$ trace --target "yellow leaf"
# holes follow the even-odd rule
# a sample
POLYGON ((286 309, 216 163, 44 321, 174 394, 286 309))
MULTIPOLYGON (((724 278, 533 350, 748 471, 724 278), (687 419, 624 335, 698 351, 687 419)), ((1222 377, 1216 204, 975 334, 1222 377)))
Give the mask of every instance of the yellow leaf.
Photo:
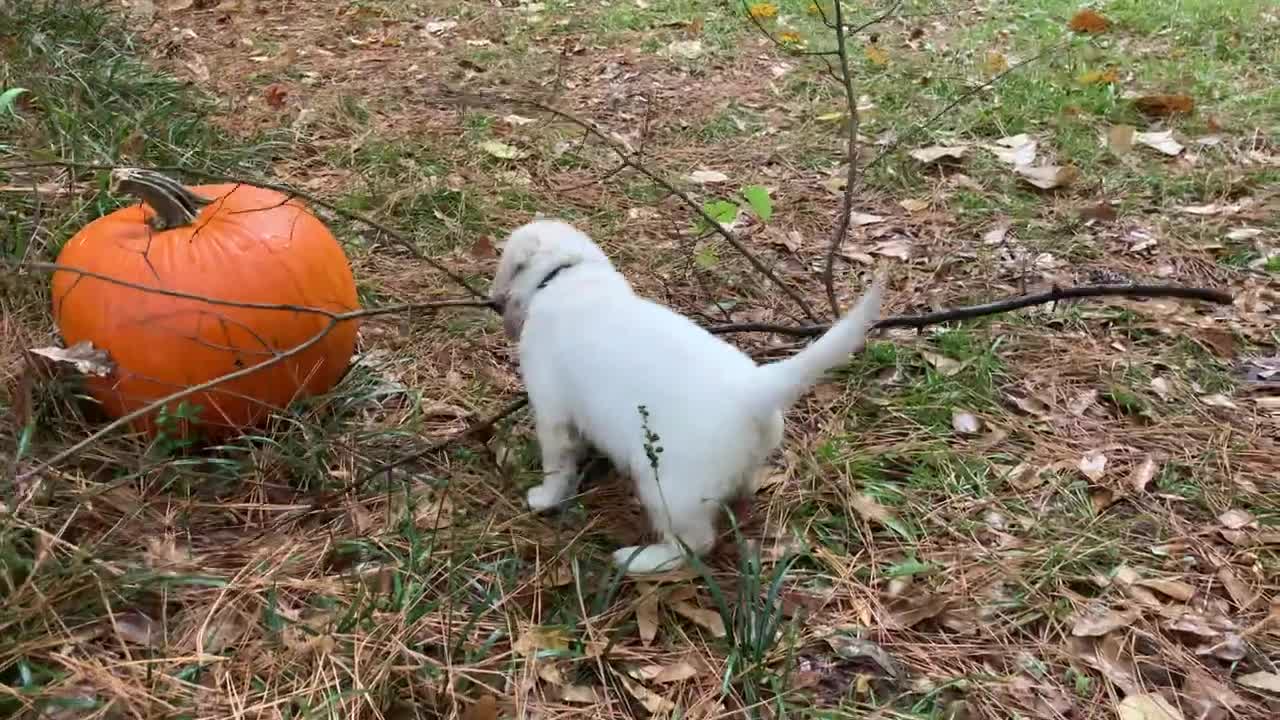
POLYGON ((778 37, 779 41, 785 45, 803 45, 804 43, 802 36, 797 32, 788 30, 779 33, 778 37))
POLYGON ((559 628, 548 628, 537 626, 530 626, 524 631, 513 645, 512 649, 518 654, 527 656, 535 654, 542 650, 563 651, 569 648, 569 638, 566 632, 559 628))
POLYGON ((1099 84, 1112 84, 1118 81, 1118 72, 1113 68, 1109 68, 1104 70, 1092 70, 1081 74, 1077 79, 1078 84, 1085 86, 1099 84))
POLYGON ((889 61, 888 53, 876 45, 866 45, 864 48, 864 53, 867 59, 873 64, 883 66, 887 65, 889 61))
POLYGON ((984 70, 989 74, 993 75, 1002 73, 1008 70, 1009 66, 1007 59, 1001 52, 992 51, 988 53, 984 62, 984 70))
POLYGON ((757 19, 768 19, 776 17, 778 13, 778 7, 770 3, 756 3, 749 6, 749 12, 751 16, 757 19))
POLYGON ((816 116, 815 119, 821 122, 833 122, 842 119, 846 116, 846 113, 839 111, 826 113, 816 116))

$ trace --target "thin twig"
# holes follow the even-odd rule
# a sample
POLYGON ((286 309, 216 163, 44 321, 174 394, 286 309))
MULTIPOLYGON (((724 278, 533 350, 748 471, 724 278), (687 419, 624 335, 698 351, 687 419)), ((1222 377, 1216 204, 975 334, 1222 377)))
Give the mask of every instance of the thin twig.
MULTIPOLYGON (((1228 293, 1214 289, 1165 285, 1117 284, 1113 285, 1089 285, 1063 288, 1057 287, 1041 293, 1018 296, 984 304, 918 315, 906 315, 885 317, 873 324, 873 329, 898 328, 920 328, 941 323, 997 314, 1027 307, 1071 299, 1098 297, 1172 298, 1197 300, 1226 305, 1232 304, 1234 298, 1228 293)), ((764 323, 738 323, 712 326, 706 328, 713 334, 748 332, 766 332, 797 337, 808 337, 820 335, 829 329, 830 325, 821 324, 793 326, 764 323)))
MULTIPOLYGON (((486 294, 474 287, 464 278, 437 261, 423 254, 407 236, 366 215, 343 208, 334 203, 287 185, 256 178, 248 180, 182 166, 140 168, 159 172, 168 172, 184 174, 210 182, 241 184, 277 191, 298 198, 348 219, 362 223, 393 239, 412 254, 478 298, 485 298, 486 294)), ((1 165, 0 170, 6 171, 47 167, 60 167, 82 171, 101 170, 113 170, 123 166, 116 165, 94 164, 60 160, 1 165)))
POLYGON ((717 221, 697 202, 686 193, 636 159, 635 155, 627 146, 610 136, 591 122, 578 117, 568 112, 538 101, 495 94, 458 93, 446 90, 441 93, 442 100, 457 105, 491 106, 497 104, 521 107, 549 114, 579 127, 591 136, 606 144, 622 162, 681 200, 748 261, 754 269, 775 284, 799 307, 807 318, 816 322, 818 318, 809 304, 800 293, 786 283, 748 249, 736 236, 717 221))
POLYGON ((169 404, 197 393, 211 389, 219 385, 257 372, 301 353, 318 343, 339 323, 350 320, 399 312, 415 306, 403 305, 336 313, 317 309, 318 313, 326 316, 329 320, 323 328, 306 341, 287 351, 275 355, 261 362, 178 391, 121 416, 73 445, 61 451, 32 469, 25 472, 17 478, 20 483, 43 473, 55 465, 75 455, 116 430, 169 404))
MULTIPOLYGON (((845 96, 847 111, 846 134, 846 181, 835 229, 830 240, 824 264, 823 281, 833 319, 839 318, 841 310, 834 288, 834 264, 847 235, 851 219, 854 192, 860 178, 858 141, 859 119, 857 108, 857 97, 850 68, 848 54, 847 32, 844 22, 842 3, 837 0, 834 5, 837 52, 840 71, 839 79, 845 96)), ((897 0, 887 11, 856 29, 855 33, 892 16, 900 7, 902 0, 897 0)))

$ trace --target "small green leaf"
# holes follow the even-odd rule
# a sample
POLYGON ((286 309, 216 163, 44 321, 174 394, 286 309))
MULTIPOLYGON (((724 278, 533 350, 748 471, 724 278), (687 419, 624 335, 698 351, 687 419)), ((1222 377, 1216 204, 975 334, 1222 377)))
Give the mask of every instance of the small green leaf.
POLYGON ((762 186, 756 185, 753 185, 742 188, 742 196, 747 200, 754 212, 761 221, 767 222, 772 217, 772 203, 768 190, 762 186))
POLYGON ((7 113, 15 117, 18 117, 16 110, 17 104, 17 99, 22 95, 29 92, 26 88, 15 87, 7 90, 0 94, 0 113, 7 113))
POLYGON ((697 265, 703 269, 711 269, 719 262, 719 258, 715 248, 712 244, 708 243, 699 248, 695 256, 695 261, 697 265))
POLYGON ((704 211, 719 223, 723 225, 732 222, 737 216, 740 210, 739 206, 735 203, 725 200, 715 200, 704 205, 704 211))

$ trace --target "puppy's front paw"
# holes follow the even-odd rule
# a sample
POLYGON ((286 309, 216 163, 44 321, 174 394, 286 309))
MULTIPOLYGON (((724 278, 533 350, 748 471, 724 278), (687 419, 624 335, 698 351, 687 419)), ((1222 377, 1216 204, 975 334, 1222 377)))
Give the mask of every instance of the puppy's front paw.
POLYGON ((678 546, 660 544, 656 545, 623 547, 612 554, 615 565, 626 568, 625 574, 631 576, 658 574, 669 572, 679 569, 685 565, 684 554, 678 546))
POLYGON ((542 513, 555 509, 564 501, 558 487, 551 487, 546 482, 529 489, 526 496, 528 505, 534 512, 542 513))

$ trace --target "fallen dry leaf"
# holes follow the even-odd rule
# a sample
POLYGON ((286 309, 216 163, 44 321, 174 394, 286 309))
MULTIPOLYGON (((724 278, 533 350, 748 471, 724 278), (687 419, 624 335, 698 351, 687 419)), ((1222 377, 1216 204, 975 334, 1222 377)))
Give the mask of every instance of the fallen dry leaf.
POLYGON ((1089 389, 1081 393, 1068 404, 1068 411, 1074 416, 1078 417, 1083 416, 1086 411, 1096 403, 1100 392, 1096 389, 1089 389))
POLYGON ((1006 72, 1009 68, 1009 64, 1005 55, 997 51, 990 51, 987 54, 983 64, 983 69, 987 74, 992 76, 1006 72))
POLYGON ((715 637, 724 637, 726 633, 723 619, 719 612, 700 608, 685 600, 681 600, 668 605, 673 611, 707 630, 715 637))
POLYGON ((1240 241, 1249 240, 1259 236, 1263 231, 1257 228, 1238 228, 1225 234, 1226 239, 1234 241, 1240 241))
POLYGON ((850 660, 870 659, 890 677, 896 678, 904 676, 904 671, 899 662, 879 645, 872 640, 841 634, 827 636, 827 642, 839 657, 850 660))
POLYGON ((994 154, 1002 161, 1015 166, 1029 165, 1035 160, 1037 149, 1037 142, 1025 133, 1000 139, 993 145, 988 145, 984 147, 994 154))
POLYGON ((921 356, 940 374, 946 377, 952 376, 956 374, 965 367, 966 363, 958 361, 940 354, 934 353, 927 351, 921 351, 921 356))
POLYGON ((487 694, 468 706, 461 716, 463 720, 496 720, 498 716, 498 712, 497 699, 492 695, 487 694))
POLYGON ((676 708, 674 703, 664 698, 640 684, 631 680, 621 673, 614 673, 630 694, 638 700, 649 712, 654 714, 670 712, 676 708))
POLYGON ((1232 530, 1239 530, 1253 525, 1255 521, 1252 515, 1246 511, 1237 509, 1229 509, 1218 516, 1218 521, 1225 527, 1232 530))
POLYGON ((1261 690, 1273 693, 1280 694, 1280 674, 1272 672, 1263 671, 1259 671, 1240 676, 1236 681, 1243 686, 1256 690, 1261 690))
POLYGON ((1153 479, 1155 475, 1157 466, 1155 460, 1151 455, 1146 455, 1143 460, 1133 471, 1130 476, 1128 484, 1130 489, 1135 492, 1140 493, 1145 492, 1147 487, 1153 479))
POLYGON ((1074 656, 1098 670, 1124 692, 1132 692, 1138 687, 1136 667, 1124 644, 1117 635, 1106 635, 1100 638, 1082 637, 1070 638, 1069 647, 1074 656))
POLYGON ((932 146, 923 148, 910 151, 910 155, 917 160, 925 164, 936 162, 943 159, 957 160, 962 159, 969 149, 967 146, 932 146))
POLYGON ((283 107, 287 101, 288 91, 286 87, 279 83, 273 83, 266 88, 264 92, 265 98, 267 103, 270 107, 278 109, 283 107))
POLYGON ((1246 584, 1239 580, 1230 566, 1224 565, 1218 568, 1216 575, 1218 579, 1227 591, 1232 600, 1239 609, 1244 610, 1248 608, 1253 604, 1254 596, 1246 584))
POLYGON ((30 349, 30 353, 52 360, 55 364, 59 363, 69 365, 81 374, 103 377, 109 376, 114 371, 115 367, 106 350, 96 349, 91 341, 86 340, 77 343, 69 348, 49 347, 30 349))
POLYGON ((930 201, 922 199, 905 199, 898 202, 903 209, 910 213, 919 213, 929 208, 930 201))
POLYGON ((520 159, 525 156, 524 152, 509 144, 494 140, 489 140, 479 143, 480 149, 492 156, 499 159, 510 160, 520 159))
POLYGON ((658 666, 658 671, 646 679, 656 684, 666 684, 686 680, 697 676, 703 672, 687 660, 683 660, 664 666, 658 666))
POLYGON ((563 629, 537 626, 528 626, 512 646, 512 650, 519 655, 532 656, 543 650, 561 651, 569 649, 569 637, 563 629))
POLYGON ((670 55, 681 57, 687 59, 695 59, 703 54, 703 46, 701 40, 680 40, 672 42, 667 46, 667 50, 670 55))
POLYGON ((1083 456, 1077 463, 1077 467, 1086 477, 1095 482, 1099 481, 1105 474, 1105 470, 1108 460, 1104 453, 1097 451, 1090 451, 1083 456))
POLYGON ((930 597, 921 598, 917 595, 910 600, 892 603, 887 609, 889 614, 882 619, 882 627, 886 629, 908 629, 923 621, 936 617, 945 609, 948 603, 947 598, 939 595, 930 597))
POLYGON ((1103 70, 1094 70, 1086 71, 1077 77, 1077 83, 1084 86, 1104 84, 1113 84, 1119 81, 1119 72, 1114 68, 1107 68, 1103 70))
POLYGON ((1109 128, 1107 138, 1107 146, 1115 154, 1124 154, 1131 151, 1137 134, 1136 129, 1130 125, 1116 125, 1109 128))
POLYGON ((911 246, 909 241, 903 238, 899 238, 892 240, 877 242, 872 248, 872 252, 879 255, 890 257, 906 261, 911 260, 911 246))
POLYGON ((889 55, 884 49, 877 45, 869 44, 864 47, 864 53, 867 59, 874 65, 883 66, 887 65, 889 61, 889 55))
POLYGON ((1135 98, 1134 103, 1138 110, 1149 116, 1166 117, 1178 114, 1190 114, 1194 109, 1195 103, 1191 97, 1181 94, 1157 94, 1135 98))
POLYGON ((1044 418, 1049 416, 1049 405, 1040 399, 1033 396, 1011 396, 1011 400, 1018 408, 1031 415, 1044 418))
POLYGON ((890 510, 882 505, 872 497, 864 493, 858 493, 853 496, 851 503, 858 515, 868 522, 874 522, 891 529, 896 529, 899 525, 896 515, 890 510))
POLYGON ((1117 712, 1119 720, 1185 720, 1183 714, 1163 697, 1157 693, 1142 693, 1128 696, 1117 705, 1117 712))
POLYGON ((1140 586, 1145 587, 1182 602, 1187 602, 1194 596, 1195 590, 1193 586, 1180 581, 1156 578, 1139 579, 1135 584, 1140 586))
POLYGON ((1216 393, 1200 397, 1200 401, 1205 404, 1211 406, 1229 409, 1238 409, 1238 406, 1229 398, 1221 394, 1216 393))
POLYGON ((1072 635, 1076 637, 1095 637, 1105 635, 1115 630, 1127 627, 1137 620, 1141 615, 1141 610, 1134 608, 1123 611, 1108 609, 1077 617, 1072 629, 1072 635))
POLYGON ((559 693, 560 699, 566 702, 585 704, 597 704, 601 700, 595 688, 582 685, 565 685, 559 689, 559 693))
POLYGON ((497 255, 493 242, 492 237, 488 235, 480 234, 470 249, 471 256, 478 259, 488 259, 495 258, 497 255))
POLYGON ((886 218, 882 216, 856 211, 851 211, 850 216, 850 222, 853 227, 861 227, 874 224, 882 223, 886 218))
POLYGON ((1081 218, 1087 220, 1095 220, 1101 222, 1111 222, 1117 219, 1118 214, 1114 206, 1105 201, 1096 204, 1083 207, 1078 210, 1078 213, 1081 218))
POLYGON ((659 623, 659 602, 657 590, 651 586, 640 589, 642 596, 636 607, 635 611, 639 634, 643 645, 647 647, 651 645, 656 636, 659 623))
POLYGON ((1150 385, 1153 391, 1163 400, 1168 400, 1171 390, 1169 381, 1163 377, 1157 376, 1151 380, 1150 385))
POLYGON ((1183 152, 1184 146, 1174 139, 1172 129, 1161 132, 1137 132, 1133 134, 1133 140, 1139 144, 1155 149, 1166 155, 1176 156, 1183 152))
POLYGON ((686 179, 693 183, 702 184, 721 183, 726 182, 730 179, 725 173, 711 170, 698 170, 689 174, 686 179))
POLYGON ((966 434, 975 434, 979 432, 982 424, 979 418, 967 411, 957 409, 953 409, 952 414, 951 423, 954 430, 959 433, 966 434))
POLYGON ((1080 176, 1079 170, 1073 166, 1063 166, 1048 165, 1039 167, 1019 166, 1013 168, 1017 174, 1029 183, 1039 188, 1048 190, 1067 186, 1075 182, 1080 176))
POLYGON ((1105 32, 1110 26, 1110 22, 1104 17, 1092 9, 1082 9, 1075 14, 1068 23, 1068 27, 1073 31, 1079 33, 1089 33, 1091 34, 1105 32))

